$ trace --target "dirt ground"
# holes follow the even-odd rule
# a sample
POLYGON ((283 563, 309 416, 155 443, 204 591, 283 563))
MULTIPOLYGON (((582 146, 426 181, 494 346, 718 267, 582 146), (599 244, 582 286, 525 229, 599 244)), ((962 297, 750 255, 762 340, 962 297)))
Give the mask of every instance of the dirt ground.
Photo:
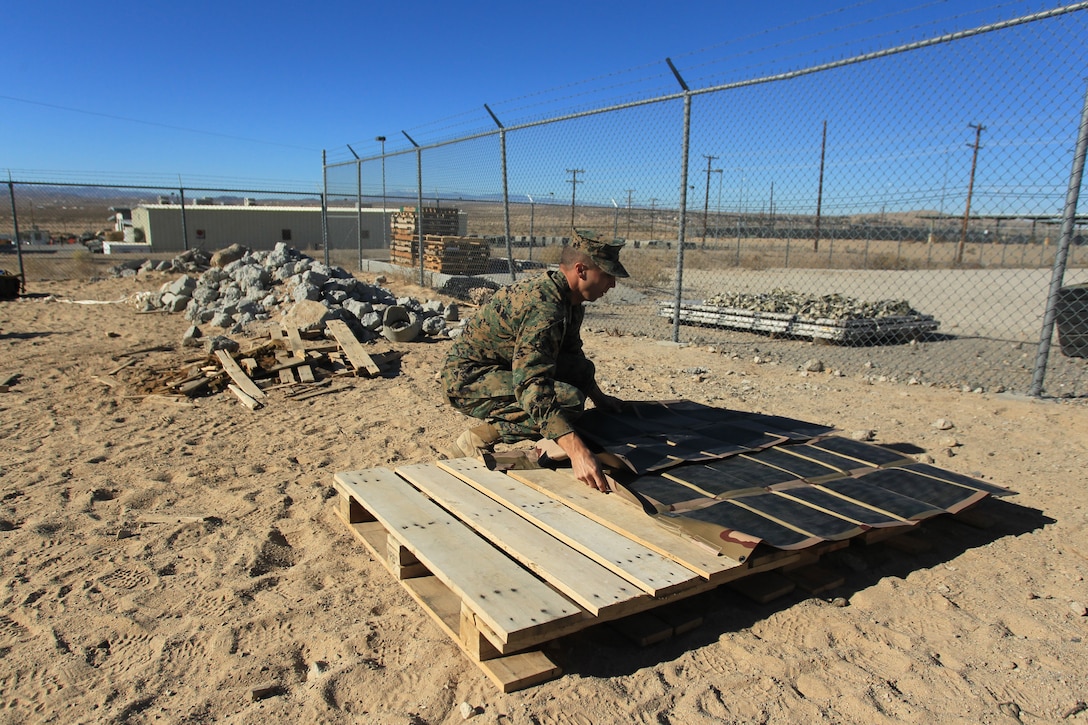
MULTIPOLYGON (((182 402, 146 395, 160 381, 176 378, 200 353, 179 344, 188 324, 181 315, 137 314, 132 296, 163 284, 152 277, 34 284, 34 296, 0 303, 0 378, 18 376, 0 398, 0 716, 4 723, 460 723, 466 714, 483 723, 1088 723, 1088 532, 1084 472, 1088 467, 1088 407, 1083 400, 1038 400, 803 371, 704 346, 670 346, 635 337, 588 334, 587 347, 607 391, 626 399, 684 399, 835 425, 847 434, 870 430, 879 444, 911 444, 941 466, 1016 490, 1017 496, 982 503, 985 529, 946 519, 925 524, 930 550, 909 554, 885 544, 834 551, 825 562, 845 575, 845 585, 814 597, 796 593, 760 606, 727 589, 701 597, 706 621, 693 632, 641 649, 601 626, 558 641, 549 653, 565 670, 559 680, 502 695, 435 625, 379 563, 372 560, 336 515, 332 476, 339 471, 431 461, 468 422, 443 402, 435 379, 449 342, 409 342, 400 366, 389 378, 349 378, 345 390, 300 401, 271 390, 266 407, 251 412, 228 393, 182 402)), ((427 300, 435 293, 402 285, 393 291, 427 300)))

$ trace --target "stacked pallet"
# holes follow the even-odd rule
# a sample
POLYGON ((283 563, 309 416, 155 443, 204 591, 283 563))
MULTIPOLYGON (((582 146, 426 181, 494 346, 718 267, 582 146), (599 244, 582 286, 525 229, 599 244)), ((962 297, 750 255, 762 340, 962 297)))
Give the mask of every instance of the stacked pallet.
POLYGON ((391 219, 391 230, 392 242, 390 250, 390 259, 392 263, 411 266, 419 264, 419 238, 421 230, 424 236, 456 236, 459 231, 459 211, 455 208, 424 207, 417 213, 416 207, 404 207, 401 211, 393 213, 391 219))
POLYGON ((462 275, 473 275, 486 273, 490 262, 490 247, 485 240, 454 236, 431 236, 424 237, 424 269, 445 274, 462 275))
POLYGON ((418 267, 420 262, 419 249, 419 235, 421 226, 424 237, 423 248, 423 267, 428 271, 456 275, 472 275, 486 273, 490 260, 490 249, 487 240, 458 236, 459 216, 456 208, 424 208, 421 214, 417 214, 415 208, 406 208, 392 216, 392 242, 390 250, 390 261, 396 265, 418 267))

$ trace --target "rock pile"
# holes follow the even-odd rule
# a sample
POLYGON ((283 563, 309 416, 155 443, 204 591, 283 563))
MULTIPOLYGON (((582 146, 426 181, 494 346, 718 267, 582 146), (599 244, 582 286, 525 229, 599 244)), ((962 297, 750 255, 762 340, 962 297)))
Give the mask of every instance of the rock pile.
POLYGON ((884 300, 868 302, 836 293, 818 297, 780 288, 767 293, 750 294, 744 293, 722 293, 707 299, 704 304, 728 308, 800 315, 806 317, 838 320, 874 318, 897 316, 916 316, 920 314, 905 300, 884 300))
MULTIPOLYGON (((271 251, 242 250, 240 255, 218 253, 210 258, 204 255, 205 270, 198 275, 186 273, 154 292, 142 293, 137 299, 143 311, 183 312, 194 325, 206 324, 239 334, 252 322, 270 319, 275 315, 292 316, 306 319, 298 327, 303 330, 320 328, 330 319, 345 320, 362 342, 373 339, 389 331, 388 337, 405 343, 402 325, 385 325, 387 311, 395 308, 397 320, 414 318, 421 334, 436 336, 450 335, 450 324, 459 320, 457 307, 437 300, 419 301, 410 297, 399 298, 379 284, 385 280, 379 277, 375 285, 362 282, 342 268, 328 266, 280 243, 271 251)), ((162 271, 176 271, 178 264, 200 264, 191 258, 180 262, 144 263, 162 271)))

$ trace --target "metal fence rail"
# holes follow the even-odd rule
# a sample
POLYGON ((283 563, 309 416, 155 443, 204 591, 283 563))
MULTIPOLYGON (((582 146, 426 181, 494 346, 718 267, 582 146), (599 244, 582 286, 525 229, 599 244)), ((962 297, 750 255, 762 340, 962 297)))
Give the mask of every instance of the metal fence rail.
POLYGON ((600 329, 718 346, 723 352, 803 367, 815 360, 841 373, 980 389, 1084 396, 1088 380, 1084 360, 1051 346, 1059 289, 1088 281, 1083 217, 1077 217, 1077 142, 1085 96, 1083 69, 1088 63, 1088 3, 1081 2, 800 70, 695 89, 688 86, 683 68, 667 61, 677 91, 658 97, 517 124, 486 109, 494 128, 456 139, 384 153, 323 166, 329 196, 373 195, 379 186, 408 203, 455 205, 467 214, 469 233, 496 239, 495 255, 554 262, 558 254, 541 239, 568 236, 572 225, 627 239, 623 257, 632 277, 589 310, 587 323, 600 329), (918 324, 866 319, 863 303, 899 301, 918 324), (793 316, 792 324, 769 322, 769 315, 793 316))

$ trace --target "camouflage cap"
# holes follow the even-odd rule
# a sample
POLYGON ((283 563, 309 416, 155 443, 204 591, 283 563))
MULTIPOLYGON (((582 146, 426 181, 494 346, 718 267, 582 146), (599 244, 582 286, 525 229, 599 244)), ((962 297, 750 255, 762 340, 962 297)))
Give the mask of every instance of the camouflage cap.
POLYGON ((625 244, 623 239, 605 240, 599 239, 594 232, 587 230, 573 230, 571 246, 582 251, 590 257, 594 264, 607 273, 615 277, 622 278, 630 277, 628 273, 619 260, 619 252, 625 244))

